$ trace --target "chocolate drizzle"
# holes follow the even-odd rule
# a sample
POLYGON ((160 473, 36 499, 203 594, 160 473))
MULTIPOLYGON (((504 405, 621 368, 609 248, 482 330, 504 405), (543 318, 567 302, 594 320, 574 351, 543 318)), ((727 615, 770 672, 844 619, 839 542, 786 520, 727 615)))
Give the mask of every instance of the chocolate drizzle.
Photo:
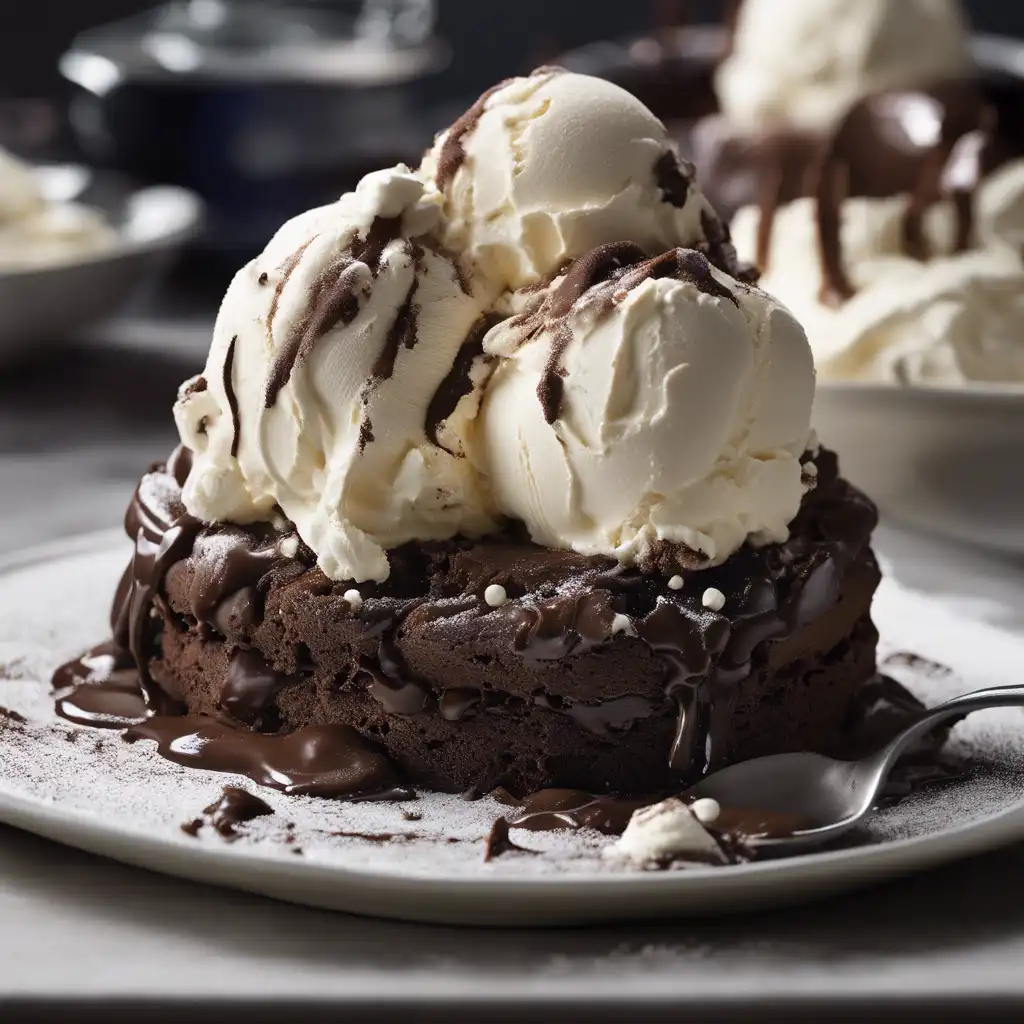
MULTIPOLYGON (((485 111, 486 105, 490 98, 510 83, 511 79, 505 79, 487 90, 454 122, 447 132, 441 145, 436 164, 435 182, 439 191, 444 192, 451 183, 466 159, 465 141, 467 136, 474 131, 485 111)), ((549 76, 560 73, 564 69, 552 67, 543 67, 533 71, 531 77, 542 75, 549 76)))
POLYGON ((181 716, 156 716, 125 731, 125 741, 154 740, 161 756, 187 767, 244 775, 261 785, 289 794, 338 799, 410 800, 414 794, 404 788, 386 755, 346 725, 311 726, 283 735, 267 735, 236 728, 207 716, 185 715, 181 716))
POLYGON ((460 400, 473 389, 472 371, 477 359, 486 358, 483 353, 483 341, 488 331, 499 321, 494 315, 484 315, 476 321, 457 352, 451 368, 438 387, 428 404, 425 422, 425 432, 429 441, 437 447, 445 447, 439 439, 439 432, 442 426, 455 411, 460 400))
POLYGON ((232 428, 232 439, 230 453, 232 458, 237 457, 240 438, 239 408, 233 382, 233 370, 236 345, 238 340, 237 335, 232 338, 225 356, 223 368, 223 383, 231 416, 232 428))
MULTIPOLYGON (((278 269, 280 275, 276 283, 268 312, 266 327, 269 341, 273 341, 273 329, 282 294, 292 274, 298 266, 306 250, 318 236, 315 235, 300 245, 298 249, 283 262, 278 269)), ((265 282, 267 276, 265 273, 260 275, 259 281, 261 285, 265 282)))
MULTIPOLYGON (((735 295, 712 274, 708 256, 697 249, 676 248, 649 260, 642 248, 632 242, 624 241, 599 246, 572 262, 562 280, 546 299, 512 321, 512 327, 522 336, 522 344, 530 341, 545 329, 551 332, 550 350, 536 391, 547 423, 552 424, 560 417, 564 391, 563 356, 573 337, 568 318, 584 301, 599 317, 607 314, 632 290, 647 280, 670 277, 687 282, 706 294, 738 304, 735 295)), ((720 250, 727 241, 727 235, 708 248, 720 250)), ((733 266, 726 258, 724 265, 733 266)))
POLYGON ((657 185, 665 201, 678 208, 684 207, 689 196, 694 177, 693 165, 684 164, 675 152, 667 149, 654 164, 654 174, 657 185))
POLYGON ((376 217, 364 238, 357 236, 350 247, 320 272, 313 284, 311 299, 305 314, 275 354, 268 375, 265 391, 265 408, 272 408, 282 388, 287 384, 296 365, 309 356, 321 338, 339 324, 350 324, 359 313, 359 298, 365 286, 364 278, 367 267, 374 278, 379 272, 379 262, 388 244, 400 236, 400 218, 376 217))
POLYGON ((755 257, 761 269, 767 270, 778 207, 802 196, 813 196, 822 278, 821 301, 835 306, 855 294, 843 261, 840 210, 847 196, 882 198, 906 195, 901 228, 902 250, 913 259, 924 260, 930 255, 923 221, 928 208, 945 197, 952 201, 956 223, 954 251, 965 251, 973 242, 974 193, 983 178, 1020 150, 1000 127, 1000 98, 991 99, 977 80, 946 80, 907 90, 881 92, 867 96, 851 107, 829 134, 817 134, 784 127, 759 135, 736 134, 721 117, 704 122, 697 134, 702 177, 728 199, 718 205, 728 211, 751 201, 760 208, 755 257))
POLYGON ((418 278, 414 277, 406 296, 396 315, 386 337, 385 342, 371 370, 371 381, 375 383, 391 378, 400 348, 412 349, 416 345, 418 338, 418 328, 417 319, 419 310, 414 301, 418 286, 418 278))

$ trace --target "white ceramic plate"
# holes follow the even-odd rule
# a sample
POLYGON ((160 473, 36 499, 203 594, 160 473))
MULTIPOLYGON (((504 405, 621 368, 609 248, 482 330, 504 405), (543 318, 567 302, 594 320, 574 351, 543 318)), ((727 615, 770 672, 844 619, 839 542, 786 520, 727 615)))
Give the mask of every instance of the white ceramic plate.
POLYGON ((823 443, 837 450, 844 475, 871 495, 885 513, 909 525, 960 540, 1024 554, 1024 477, 1019 470, 1024 453, 1024 386, 977 384, 958 386, 901 387, 881 384, 819 382, 813 420, 823 443))
POLYGON ((137 191, 124 190, 114 181, 102 178, 94 179, 86 169, 70 166, 40 169, 39 174, 46 195, 53 200, 77 199, 105 210, 119 236, 114 247, 74 261, 0 271, 0 361, 26 349, 63 338, 116 310, 139 285, 164 268, 177 249, 197 231, 201 218, 201 202, 186 189, 167 186, 145 188, 137 191))
MULTIPOLYGON (((980 713, 958 727, 955 742, 994 765, 949 786, 922 791, 898 807, 876 816, 865 845, 791 859, 725 868, 640 873, 612 867, 598 855, 605 838, 567 833, 513 833, 523 845, 545 851, 542 856, 509 855, 483 864, 481 838, 501 808, 487 800, 468 803, 457 798, 426 794, 414 804, 344 804, 259 791, 276 813, 252 822, 239 842, 228 844, 207 827, 192 839, 178 827, 216 797, 225 783, 252 784, 236 777, 181 769, 157 757, 145 744, 125 745, 116 732, 79 729, 52 717, 46 680, 54 664, 104 634, 106 603, 126 557, 124 538, 106 533, 31 551, 0 565, 0 705, 25 715, 29 724, 0 726, 0 820, 87 851, 170 874, 324 908, 421 921, 512 926, 719 913, 807 900, 999 847, 1024 838, 1024 714, 1018 709, 980 713), (415 830, 411 840, 378 843, 336 835, 337 830, 415 830), (418 821, 403 820, 402 809, 420 813, 418 821)), ((958 621, 942 605, 885 585, 876 608, 882 631, 900 644, 950 665, 955 675, 928 672, 906 681, 933 701, 960 690, 1014 680, 1024 652, 1024 641, 986 625, 958 621)))

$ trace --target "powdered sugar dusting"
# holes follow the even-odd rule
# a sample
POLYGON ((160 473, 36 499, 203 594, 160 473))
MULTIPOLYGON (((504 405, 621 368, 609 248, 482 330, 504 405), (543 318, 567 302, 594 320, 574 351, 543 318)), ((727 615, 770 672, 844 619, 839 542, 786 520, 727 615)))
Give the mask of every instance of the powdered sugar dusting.
MULTIPOLYGON (((105 605, 123 566, 123 546, 110 544, 106 549, 0 576, 0 705, 28 719, 0 717, 0 790, 131 834, 155 836, 188 849, 213 843, 230 855, 290 858, 291 862, 327 865, 441 880, 549 875, 572 877, 640 870, 600 854, 614 840, 592 832, 513 832, 516 844, 541 854, 536 856, 512 852, 484 864, 484 840, 494 820, 507 810, 490 798, 470 802, 453 795, 423 794, 414 802, 347 803, 281 795, 237 776, 185 769, 158 757, 150 743, 125 744, 118 732, 80 728, 53 716, 48 680, 54 666, 105 636, 105 605), (238 826, 239 841, 229 844, 209 826, 192 838, 180 829, 217 799, 227 784, 258 792, 275 813, 238 826)), ((923 656, 941 667, 894 657, 885 668, 931 705, 965 690, 1015 681, 1024 641, 989 627, 959 621, 936 603, 885 584, 875 610, 883 637, 882 658, 904 650, 923 656)), ((979 713, 955 728, 953 747, 980 760, 979 768, 968 778, 917 793, 902 804, 877 814, 860 838, 870 843, 931 833, 983 818, 1017 804, 1024 789, 1024 711, 1013 708, 979 713)))

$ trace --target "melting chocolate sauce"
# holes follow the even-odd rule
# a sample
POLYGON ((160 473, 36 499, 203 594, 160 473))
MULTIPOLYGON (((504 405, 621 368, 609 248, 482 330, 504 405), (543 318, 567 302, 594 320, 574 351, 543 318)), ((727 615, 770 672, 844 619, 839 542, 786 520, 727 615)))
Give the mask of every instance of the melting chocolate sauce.
POLYGON ((296 679, 274 669, 257 650, 239 648, 232 653, 219 699, 220 707, 233 718, 247 725, 254 726, 260 725, 280 689, 296 679))
POLYGON ((125 731, 125 741, 155 740, 162 756, 184 766, 244 775, 261 785, 292 795, 304 795, 335 799, 410 800, 414 795, 403 786, 387 756, 353 729, 343 725, 310 726, 281 736, 245 731, 204 715, 156 716, 125 731))
POLYGON ((149 712, 140 688, 139 674, 130 654, 109 641, 94 647, 79 657, 59 667, 51 679, 55 692, 55 710, 59 716, 77 724, 103 728, 125 728, 145 720, 149 712))
POLYGON ((220 798, 215 802, 204 809, 204 813, 209 816, 210 823, 221 836, 228 839, 236 838, 238 825, 262 816, 272 815, 274 811, 265 801, 243 789, 236 787, 225 787, 220 798))
POLYGON ((538 853, 520 846, 511 839, 510 832, 511 823, 505 817, 499 817, 493 824, 485 841, 485 846, 483 860, 489 862, 507 853, 516 852, 531 854, 538 853))
POLYGON ((493 794, 498 801, 514 807, 513 811, 500 820, 506 820, 510 827, 538 831, 546 831, 569 828, 590 828, 609 835, 621 835, 635 810, 657 802, 659 797, 633 799, 611 796, 602 796, 578 790, 553 788, 539 791, 519 801, 500 790, 493 794))
POLYGON ((237 826, 261 816, 273 815, 274 811, 265 801, 243 789, 236 787, 225 787, 219 799, 204 809, 205 819, 197 818, 181 825, 182 831, 195 838, 207 822, 226 840, 233 841, 238 838, 237 826))
POLYGON ((767 811, 755 808, 726 807, 722 807, 717 818, 706 826, 707 830, 717 837, 726 837, 742 843, 746 840, 769 838, 784 839, 796 833, 821 827, 823 823, 805 816, 783 812, 767 811))

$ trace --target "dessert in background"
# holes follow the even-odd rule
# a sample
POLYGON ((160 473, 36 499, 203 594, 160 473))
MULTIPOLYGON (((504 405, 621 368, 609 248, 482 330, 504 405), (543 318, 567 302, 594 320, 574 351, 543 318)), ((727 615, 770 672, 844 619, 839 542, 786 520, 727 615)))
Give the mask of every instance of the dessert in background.
POLYGON ((516 810, 491 840, 500 847, 510 827, 625 826, 630 811, 733 761, 798 748, 853 755, 878 741, 879 714, 894 733, 920 706, 895 684, 878 684, 870 603, 880 575, 869 545, 876 509, 838 475, 835 456, 819 447, 809 426, 815 375, 805 333, 789 312, 758 287, 659 121, 636 99, 610 82, 545 68, 490 89, 440 137, 415 171, 402 165, 366 176, 353 194, 292 220, 235 279, 224 298, 204 372, 183 385, 174 411, 183 447, 142 479, 126 518, 135 553, 113 602, 113 642, 57 671, 60 713, 77 721, 132 725, 126 738, 156 740, 163 755, 187 765, 241 773, 288 792, 384 799, 413 784, 448 792, 501 788, 516 810), (608 794, 632 797, 609 819, 608 794))
POLYGON ((28 267, 44 266, 74 260, 109 249, 114 243, 117 235, 100 212, 78 203, 55 203, 47 201, 30 167, 0 148, 0 271, 28 267))
POLYGON ((1024 166, 1005 136, 999 109, 983 91, 970 56, 967 28, 958 4, 949 0, 867 0, 853 5, 830 0, 746 0, 738 9, 730 50, 717 70, 716 82, 722 113, 699 123, 694 136, 698 163, 728 209, 740 207, 731 224, 739 253, 762 269, 762 286, 787 305, 807 330, 821 377, 905 382, 1024 381, 1024 264, 1024 166))

